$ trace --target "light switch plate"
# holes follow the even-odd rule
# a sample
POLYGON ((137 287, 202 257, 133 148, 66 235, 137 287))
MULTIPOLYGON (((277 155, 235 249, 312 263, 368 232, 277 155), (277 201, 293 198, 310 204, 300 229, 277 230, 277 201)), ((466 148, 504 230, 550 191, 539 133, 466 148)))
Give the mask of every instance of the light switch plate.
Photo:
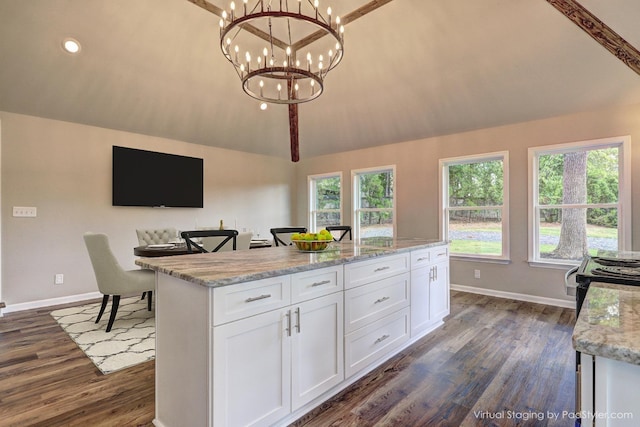
POLYGON ((37 215, 37 208, 35 207, 13 207, 13 217, 36 217, 37 215))

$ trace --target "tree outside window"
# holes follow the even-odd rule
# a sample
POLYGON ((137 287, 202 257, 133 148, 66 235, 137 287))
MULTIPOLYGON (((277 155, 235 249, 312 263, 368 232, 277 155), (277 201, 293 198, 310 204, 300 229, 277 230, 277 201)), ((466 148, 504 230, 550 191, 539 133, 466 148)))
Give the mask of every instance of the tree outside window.
POLYGON ((356 238, 383 237, 393 237, 395 228, 395 201, 394 186, 395 166, 355 171, 352 172, 354 187, 354 221, 356 238))
POLYGON ((445 159, 440 160, 442 179, 442 222, 444 238, 450 242, 450 250, 453 255, 484 258, 504 258, 508 257, 507 176, 508 153, 502 152, 473 156, 445 159))
POLYGON ((622 250, 628 245, 623 238, 630 190, 622 186, 625 181, 623 172, 629 168, 624 166, 624 147, 626 138, 620 139, 592 141, 580 143, 530 149, 533 177, 533 228, 530 243, 533 261, 567 264, 580 262, 585 255, 596 255, 599 251, 622 250))
POLYGON ((342 177, 341 173, 335 173, 333 174, 309 176, 308 180, 309 184, 310 216, 309 226, 310 231, 316 232, 328 226, 341 224, 342 202, 341 183, 342 177))

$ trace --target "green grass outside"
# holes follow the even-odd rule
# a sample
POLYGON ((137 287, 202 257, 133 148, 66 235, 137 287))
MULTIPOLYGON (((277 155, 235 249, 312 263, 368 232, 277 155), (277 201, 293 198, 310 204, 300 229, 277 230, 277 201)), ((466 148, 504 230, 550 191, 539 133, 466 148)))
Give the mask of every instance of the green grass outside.
MULTIPOLYGON (((501 242, 486 242, 475 240, 455 240, 451 242, 450 247, 452 253, 460 253, 484 255, 501 255, 501 242)), ((590 227, 588 229, 588 236, 591 237, 617 239, 618 235, 617 229, 613 228, 599 227, 590 227)), ((488 231, 501 232, 501 226, 490 224, 489 225, 476 227, 464 227, 465 231, 475 232, 488 231)), ((540 234, 547 236, 560 236, 560 226, 550 226, 548 227, 541 227, 540 234)), ((555 249, 555 245, 543 244, 539 246, 541 253, 550 253, 555 249)), ((590 253, 595 255, 598 249, 591 249, 590 253)))

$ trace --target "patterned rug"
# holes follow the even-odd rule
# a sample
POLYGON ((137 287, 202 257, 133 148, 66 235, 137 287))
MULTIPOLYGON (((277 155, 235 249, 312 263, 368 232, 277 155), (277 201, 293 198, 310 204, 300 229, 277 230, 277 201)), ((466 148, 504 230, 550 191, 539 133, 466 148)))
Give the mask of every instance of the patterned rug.
POLYGON ((150 360, 155 358, 155 310, 148 311, 146 299, 141 301, 139 297, 122 298, 112 329, 109 333, 105 332, 110 312, 111 300, 98 324, 94 323, 100 308, 101 303, 95 303, 53 311, 51 314, 64 330, 92 361, 102 373, 106 374, 150 360))

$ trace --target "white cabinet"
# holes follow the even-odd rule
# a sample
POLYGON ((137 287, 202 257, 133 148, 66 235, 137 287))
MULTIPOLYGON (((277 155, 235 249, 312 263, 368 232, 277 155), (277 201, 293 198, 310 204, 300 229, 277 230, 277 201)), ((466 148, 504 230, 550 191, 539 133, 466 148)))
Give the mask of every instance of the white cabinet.
POLYGON ((442 321, 443 317, 449 313, 449 266, 448 247, 444 246, 423 250, 413 251, 411 258, 411 337, 417 337, 427 332, 442 321))
POLYGON ((342 382, 344 378, 343 340, 344 334, 344 314, 342 266, 338 266, 253 282, 245 286, 215 288, 214 308, 222 308, 230 313, 224 320, 234 319, 213 328, 213 390, 214 424, 224 426, 257 426, 270 425, 342 382), (253 302, 271 308, 291 299, 298 302, 279 309, 255 314, 253 302), (288 289, 289 280, 292 295, 283 296, 278 290, 288 289), (236 320, 237 313, 243 311, 252 315, 236 320))
POLYGON ((345 355, 345 376, 349 377, 359 372, 388 355, 408 341, 410 337, 409 322, 410 291, 409 254, 404 253, 345 265, 345 355))
POLYGON ((344 377, 343 340, 343 300, 342 293, 336 293, 304 302, 291 308, 292 323, 292 358, 291 362, 292 372, 292 410, 295 410, 342 382, 344 377))
POLYGON ((213 404, 214 426, 246 426, 269 425, 289 414, 291 409, 291 341, 286 330, 288 309, 281 309, 260 314, 213 328, 214 353, 213 358, 213 404))

